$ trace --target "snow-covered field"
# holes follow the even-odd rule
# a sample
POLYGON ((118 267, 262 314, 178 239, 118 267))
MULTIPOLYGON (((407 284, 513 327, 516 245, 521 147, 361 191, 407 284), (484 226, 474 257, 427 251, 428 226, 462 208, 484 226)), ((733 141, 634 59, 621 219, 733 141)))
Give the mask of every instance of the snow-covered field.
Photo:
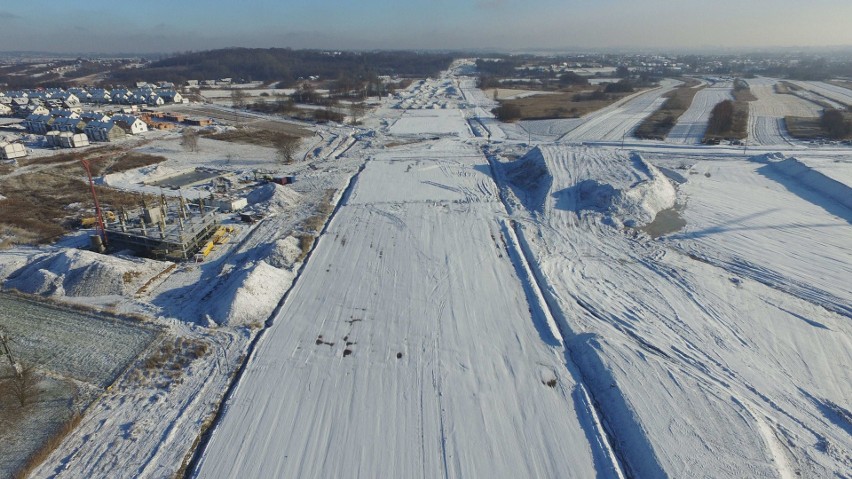
POLYGON ((289 300, 249 361, 247 372, 227 404, 224 417, 205 452, 198 477, 336 477, 360 475, 372 477, 458 476, 519 477, 531 475, 589 477, 605 454, 586 440, 596 432, 578 394, 575 379, 564 369, 564 358, 550 329, 533 311, 506 245, 508 230, 492 183, 488 186, 488 164, 475 148, 434 149, 427 144, 399 151, 388 151, 370 160, 344 207, 335 217, 289 300))
POLYGON ((646 477, 708 475, 714 477, 823 477, 849 469, 848 413, 850 352, 848 316, 831 312, 828 300, 783 288, 793 281, 807 281, 808 273, 796 269, 809 261, 831 271, 825 281, 810 286, 816 290, 823 287, 849 302, 847 287, 828 284, 850 274, 848 237, 849 221, 820 213, 819 207, 754 172, 754 162, 728 161, 700 162, 689 172, 678 196, 686 205, 687 228, 657 243, 642 236, 626 235, 615 226, 636 215, 627 198, 642 198, 630 192, 644 184, 650 210, 668 207, 670 192, 648 164, 612 151, 544 148, 542 173, 553 180, 528 183, 534 190, 515 189, 546 200, 521 226, 521 234, 537 264, 562 325, 574 335, 568 344, 609 429, 620 458, 631 475, 646 477), (753 266, 752 274, 703 258, 711 251, 753 266), (816 237, 822 251, 808 254, 816 237), (779 209, 803 215, 786 217, 779 209), (734 174, 715 174, 720 169, 734 174))
POLYGON ((817 81, 792 81, 790 82, 804 89, 814 93, 823 98, 838 103, 838 107, 848 107, 852 106, 852 90, 828 83, 817 81))
POLYGON ((699 144, 703 139, 710 118, 710 114, 715 105, 725 100, 733 100, 731 92, 733 86, 732 82, 719 82, 706 87, 695 94, 691 105, 681 116, 666 138, 667 142, 683 144, 699 144))
POLYGON ((583 123, 574 127, 558 139, 562 142, 571 143, 593 140, 614 141, 631 136, 634 129, 641 123, 643 119, 651 114, 665 102, 663 95, 680 85, 680 81, 668 80, 663 80, 660 87, 629 96, 605 108, 586 116, 583 123))
POLYGON ((786 131, 784 124, 784 117, 789 116, 812 117, 818 117, 823 109, 819 105, 792 94, 777 94, 775 89, 778 79, 760 77, 748 80, 750 90, 758 99, 749 103, 749 133, 748 142, 752 144, 767 145, 787 145, 793 143, 786 131))

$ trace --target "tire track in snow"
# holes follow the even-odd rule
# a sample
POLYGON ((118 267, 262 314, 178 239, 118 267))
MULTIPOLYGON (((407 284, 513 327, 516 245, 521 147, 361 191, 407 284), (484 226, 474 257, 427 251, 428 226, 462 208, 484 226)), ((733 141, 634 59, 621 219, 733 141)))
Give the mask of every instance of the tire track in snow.
MULTIPOLYGON (((530 307, 536 309, 532 312, 534 323, 537 316, 542 316, 547 329, 536 323, 544 341, 559 351, 564 361, 565 367, 575 384, 574 396, 583 399, 577 402, 587 407, 585 411, 577 409, 577 413, 592 450, 597 469, 602 473, 620 479, 624 479, 626 475, 619 454, 613 446, 614 438, 611 431, 606 428, 600 419, 602 416, 578 366, 573 361, 570 349, 563 338, 575 335, 566 325, 555 320, 551 304, 544 294, 542 284, 546 285, 538 275, 539 271, 531 267, 529 252, 522 246, 517 230, 518 224, 511 220, 503 220, 502 226, 506 241, 506 248, 511 260, 515 265, 519 280, 523 285, 530 307)), ((500 179, 492 162, 493 158, 485 152, 494 181, 501 192, 499 195, 504 208, 507 212, 512 210, 500 188, 500 179)))
POLYGON ((253 359, 258 345, 263 338, 274 320, 294 290, 313 254, 328 228, 342 206, 347 203, 349 197, 357 184, 357 180, 369 161, 365 160, 354 175, 350 178, 346 187, 338 198, 334 208, 322 228, 289 287, 265 323, 265 327, 252 339, 245 353, 245 357, 236 372, 213 415, 209 428, 201 434, 198 443, 194 452, 190 451, 192 456, 184 472, 184 479, 196 478, 207 447, 219 424, 227 411, 230 400, 245 372, 248 365, 253 359))

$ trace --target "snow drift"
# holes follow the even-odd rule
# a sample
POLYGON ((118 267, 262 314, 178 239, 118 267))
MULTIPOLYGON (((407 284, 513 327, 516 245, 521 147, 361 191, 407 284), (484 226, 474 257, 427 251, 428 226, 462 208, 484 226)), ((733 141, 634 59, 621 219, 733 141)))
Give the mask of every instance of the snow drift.
POLYGON ((552 185, 553 179, 549 171, 541 149, 537 146, 521 158, 511 163, 504 165, 504 174, 516 194, 528 209, 535 211, 541 209, 544 205, 547 193, 552 185))

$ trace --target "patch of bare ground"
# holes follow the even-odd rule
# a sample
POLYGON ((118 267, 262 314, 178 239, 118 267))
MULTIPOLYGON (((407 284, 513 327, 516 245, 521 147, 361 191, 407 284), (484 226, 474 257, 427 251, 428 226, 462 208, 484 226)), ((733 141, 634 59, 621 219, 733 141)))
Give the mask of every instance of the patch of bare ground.
POLYGON ((785 119, 785 126, 790 135, 798 139, 813 139, 823 137, 823 130, 818 117, 805 117, 787 116, 785 119))
POLYGON ((666 137, 682 115, 689 109, 695 96, 704 86, 699 87, 700 81, 693 79, 685 79, 685 84, 665 94, 664 97, 668 99, 662 104, 660 108, 651 115, 643 120, 636 131, 635 136, 639 138, 663 140, 666 137))
POLYGON ((500 106, 495 109, 495 113, 501 121, 533 120, 571 118, 578 118, 608 106, 625 97, 634 93, 634 90, 617 92, 606 92, 607 87, 584 85, 579 85, 566 88, 557 92, 508 100, 499 100, 500 106))
POLYGON ((788 132, 795 138, 802 140, 818 140, 822 139, 843 140, 848 140, 852 139, 852 112, 842 112, 835 110, 827 110, 833 111, 835 115, 839 115, 838 121, 845 123, 845 127, 841 126, 839 130, 830 126, 830 122, 826 122, 824 118, 816 117, 803 117, 789 116, 785 117, 785 125, 788 132))
POLYGON ((296 137, 305 136, 298 134, 294 134, 284 131, 254 128, 255 127, 242 127, 231 130, 214 134, 208 136, 208 138, 221 141, 262 146, 271 148, 275 148, 284 141, 296 137))
POLYGON ((33 368, 31 364, 25 364, 22 378, 16 375, 10 366, 0 367, 0 448, 6 455, 0 455, 0 476, 17 479, 28 477, 34 468, 44 461, 47 457, 80 422, 81 414, 68 408, 77 399, 75 388, 66 382, 46 377, 33 368))
MULTIPOLYGON (((72 158, 63 160, 52 167, 36 170, 11 177, 0 178, 0 190, 7 199, 0 200, 0 229, 3 233, 0 241, 9 244, 47 244, 76 227, 83 216, 92 216, 94 207, 84 168, 72 158), (68 205, 79 205, 83 210, 69 210, 68 205)), ((131 208, 139 204, 140 195, 102 186, 95 186, 103 209, 131 208)), ((119 169, 129 165, 148 164, 159 161, 157 157, 134 154, 117 160, 103 167, 105 171, 119 169)), ((100 170, 98 161, 93 161, 93 168, 100 170)))

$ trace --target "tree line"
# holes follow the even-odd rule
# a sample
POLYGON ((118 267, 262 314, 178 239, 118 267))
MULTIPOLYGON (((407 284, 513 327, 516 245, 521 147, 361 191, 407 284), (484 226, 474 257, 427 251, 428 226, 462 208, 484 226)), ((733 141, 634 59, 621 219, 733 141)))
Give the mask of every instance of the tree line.
POLYGON ((210 79, 233 78, 247 81, 282 82, 287 85, 292 85, 301 80, 315 75, 326 80, 340 80, 342 89, 355 82, 369 81, 380 75, 421 76, 432 76, 448 68, 455 56, 442 53, 423 53, 404 51, 374 52, 334 52, 314 50, 295 50, 287 48, 230 48, 186 53, 154 62, 143 68, 112 71, 109 79, 115 83, 166 80, 181 84, 190 79, 210 79))

